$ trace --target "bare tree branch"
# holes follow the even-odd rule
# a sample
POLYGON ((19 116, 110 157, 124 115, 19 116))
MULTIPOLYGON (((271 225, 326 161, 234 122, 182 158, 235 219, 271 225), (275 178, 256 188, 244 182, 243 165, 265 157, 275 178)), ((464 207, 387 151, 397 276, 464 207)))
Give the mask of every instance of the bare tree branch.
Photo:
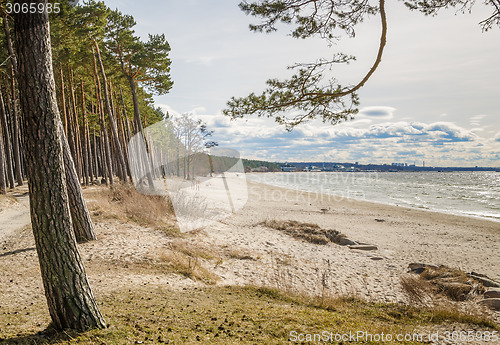
MULTIPOLYGON (((382 31, 376 60, 368 72, 357 85, 345 87, 337 83, 336 79, 331 79, 325 86, 321 86, 326 68, 338 63, 347 63, 355 58, 344 54, 336 54, 331 61, 322 59, 314 63, 306 64, 298 64, 289 68, 298 69, 297 73, 288 80, 282 81, 274 79, 267 81, 268 89, 258 96, 253 93, 244 98, 232 98, 228 103, 228 109, 224 110, 224 114, 234 119, 243 117, 250 114, 261 116, 273 117, 289 131, 302 122, 318 117, 325 121, 333 124, 352 118, 353 114, 357 113, 358 97, 356 93, 371 77, 381 62, 387 35, 387 22, 385 8, 385 0, 380 0, 378 9, 382 25, 382 31), (289 112, 299 112, 290 118, 289 112)), ((357 14, 373 12, 373 7, 363 9, 359 6, 368 6, 366 1, 353 1, 357 5, 348 11, 339 12, 335 10, 338 2, 328 1, 330 6, 325 21, 333 15, 355 15, 355 19, 349 19, 350 23, 357 23, 361 21, 357 14)), ((294 31, 293 35, 298 32, 305 35, 319 34, 323 37, 330 38, 334 36, 331 32, 333 24, 322 24, 330 26, 328 33, 316 30, 304 31, 299 28, 294 31)), ((317 6, 324 6, 326 1, 292 1, 290 7, 294 9, 298 6, 303 6, 313 2, 317 6)), ((272 29, 278 19, 274 16, 262 24, 259 28, 268 30, 272 29)), ((247 4, 246 10, 254 14, 261 12, 247 4)), ((353 26, 341 27, 349 33, 354 33, 353 26)), ((285 15, 285 8, 275 9, 281 16, 285 15)), ((271 6, 266 1, 262 6, 271 6)), ((319 15, 315 10, 311 16, 319 15)))

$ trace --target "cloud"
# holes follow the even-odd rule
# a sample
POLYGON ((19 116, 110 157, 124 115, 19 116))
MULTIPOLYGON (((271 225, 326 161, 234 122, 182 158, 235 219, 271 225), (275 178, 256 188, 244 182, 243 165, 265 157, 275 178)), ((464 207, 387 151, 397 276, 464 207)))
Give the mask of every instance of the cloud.
MULTIPOLYGON (((407 122, 402 121, 375 124, 365 128, 355 128, 347 126, 319 126, 309 125, 298 128, 291 133, 280 131, 274 131, 272 136, 259 136, 246 131, 246 136, 237 141, 232 140, 227 143, 238 145, 240 151, 246 154, 250 152, 255 153, 264 149, 274 157, 282 157, 282 160, 297 161, 331 160, 336 161, 361 161, 379 163, 389 163, 402 160, 412 162, 416 160, 422 160, 450 165, 460 165, 455 161, 463 161, 462 165, 482 165, 478 163, 468 163, 472 154, 485 160, 491 160, 491 150, 487 147, 482 147, 478 136, 472 132, 453 123, 447 122, 424 123, 420 122, 407 122)), ((226 135, 237 134, 236 129, 226 129, 226 135)))
POLYGON ((334 130, 333 140, 341 140, 345 142, 369 139, 382 139, 397 138, 399 142, 433 142, 438 143, 451 142, 474 141, 477 135, 450 122, 438 122, 429 124, 418 122, 410 122, 402 121, 398 122, 388 122, 372 125, 364 129, 347 127, 339 130, 334 130))
MULTIPOLYGON (((346 122, 336 126, 326 125, 319 121, 313 121, 297 127, 291 132, 287 132, 271 119, 250 117, 233 121, 220 114, 216 115, 201 114, 201 107, 195 116, 206 122, 210 130, 214 131, 213 139, 222 147, 228 147, 239 151, 244 158, 281 161, 322 161, 378 163, 406 162, 411 163, 425 160, 426 164, 440 166, 473 166, 477 165, 498 166, 498 149, 494 149, 500 141, 500 131, 493 140, 493 135, 488 138, 480 137, 477 132, 460 126, 452 122, 439 121, 431 122, 404 121, 373 123, 367 118, 360 121, 346 122)), ((484 136, 487 132, 481 132, 484 136)))
POLYGON ((391 107, 385 106, 373 106, 369 107, 365 107, 360 110, 358 116, 370 118, 383 119, 391 119, 394 117, 394 113, 396 109, 391 107))
POLYGON ((474 141, 477 137, 477 135, 470 131, 454 124, 449 122, 436 122, 438 123, 433 123, 423 128, 425 131, 432 134, 435 138, 439 138, 443 141, 453 142, 466 141, 474 141))
POLYGON ((417 151, 415 150, 410 150, 408 151, 401 151, 397 152, 397 155, 400 156, 413 156, 417 154, 417 151))
POLYGON ((176 117, 181 115, 181 114, 168 105, 164 104, 157 104, 155 105, 159 107, 166 113, 167 113, 172 116, 176 117))
POLYGON ((470 124, 473 126, 480 126, 481 120, 482 120, 488 116, 489 115, 475 115, 470 118, 470 124))

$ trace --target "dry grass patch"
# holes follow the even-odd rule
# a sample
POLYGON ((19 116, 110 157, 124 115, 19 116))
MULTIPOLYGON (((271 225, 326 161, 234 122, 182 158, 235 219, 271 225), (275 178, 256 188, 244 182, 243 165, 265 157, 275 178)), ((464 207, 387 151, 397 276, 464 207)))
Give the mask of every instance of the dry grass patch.
POLYGON ((411 300, 423 304, 429 303, 433 296, 439 295, 444 296, 453 301, 464 301, 473 299, 485 292, 485 287, 473 278, 468 277, 466 273, 460 270, 443 266, 436 267, 432 266, 426 266, 424 270, 417 276, 407 276, 401 278, 401 283, 403 290, 411 300))
POLYGON ((437 287, 438 291, 454 301, 464 301, 475 297, 485 292, 484 287, 478 282, 472 278, 468 277, 464 271, 443 266, 435 268, 428 266, 420 276, 421 278, 426 280, 437 287))
POLYGON ((400 281, 402 289, 409 301, 411 303, 415 305, 431 305, 435 298, 435 287, 429 282, 419 276, 409 275, 400 277, 400 281))
POLYGON ((215 265, 222 260, 219 255, 210 248, 200 244, 190 242, 185 239, 175 239, 169 244, 167 248, 161 251, 158 256, 161 264, 165 264, 167 269, 173 273, 179 274, 196 281, 200 281, 206 284, 213 285, 219 280, 219 277, 210 271, 209 266, 215 265))
POLYGON ((246 260, 255 261, 259 260, 260 256, 249 251, 235 248, 226 248, 224 251, 224 255, 229 258, 237 260, 246 260))
POLYGON ((214 252, 213 248, 209 248, 205 246, 198 243, 197 244, 186 241, 186 240, 177 239, 172 241, 169 245, 171 250, 178 252, 190 257, 196 257, 204 259, 208 261, 220 258, 214 252))
POLYGON ((481 309, 471 309, 463 310, 455 303, 440 303, 430 306, 419 306, 387 303, 369 302, 354 295, 324 296, 312 296, 303 294, 289 293, 279 289, 267 288, 259 288, 258 290, 271 297, 302 304, 308 307, 312 307, 342 314, 356 311, 357 315, 350 315, 357 322, 362 323, 379 322, 381 326, 387 321, 396 324, 405 320, 412 325, 429 323, 438 324, 459 324, 487 328, 495 330, 500 330, 500 326, 493 321, 491 317, 481 309))
POLYGON ((128 185, 116 185, 110 188, 106 187, 93 187, 90 189, 86 189, 84 193, 87 199, 92 216, 99 218, 117 219, 124 221, 132 221, 140 225, 154 227, 173 235, 179 232, 175 227, 175 220, 173 206, 168 197, 147 195, 140 193, 132 186, 128 185))
POLYGON ((205 267, 206 261, 197 256, 192 256, 179 251, 170 250, 160 253, 160 260, 164 261, 171 270, 174 273, 182 275, 193 280, 197 280, 209 285, 215 284, 219 279, 218 277, 205 267))
POLYGON ((325 245, 329 243, 334 243, 339 244, 346 236, 336 230, 330 230, 322 229, 319 225, 311 223, 306 223, 290 220, 286 221, 274 220, 267 220, 258 224, 277 230, 281 231, 288 235, 298 239, 304 240, 311 243, 325 245))
MULTIPOLYGON (((0 330, 0 342, 10 345, 47 344, 206 344, 289 344, 291 331, 314 334, 326 330, 342 334, 362 330, 372 334, 413 334, 417 327, 423 335, 437 324, 445 325, 458 321, 452 316, 438 315, 433 310, 412 308, 399 305, 369 303, 352 298, 339 298, 319 303, 311 299, 285 294, 277 290, 260 288, 221 287, 193 288, 177 291, 162 287, 153 290, 138 286, 132 290, 128 288, 118 289, 104 296, 98 296, 100 307, 110 327, 103 330, 93 330, 81 333, 70 331, 63 332, 45 331, 47 317, 38 324, 33 324, 39 315, 30 315, 12 318, 9 328, 0 330), (27 321, 31 326, 20 329, 27 321)), ((499 328, 477 319, 478 323, 465 324, 465 329, 499 328)), ((386 344, 422 344, 416 341, 399 342, 393 341, 386 344)), ((43 303, 39 303, 32 308, 43 308, 43 303)))

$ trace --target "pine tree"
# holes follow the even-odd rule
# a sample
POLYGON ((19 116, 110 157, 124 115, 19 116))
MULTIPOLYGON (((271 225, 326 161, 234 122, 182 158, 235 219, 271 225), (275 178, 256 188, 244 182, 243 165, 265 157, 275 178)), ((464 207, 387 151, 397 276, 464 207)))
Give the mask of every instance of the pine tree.
MULTIPOLYGON (((56 99, 56 89, 53 70, 48 13, 38 13, 14 14, 19 64, 19 84, 20 102, 24 116, 23 120, 26 148, 26 156, 30 197, 31 220, 49 311, 55 326, 60 329, 69 328, 82 330, 94 327, 104 327, 105 323, 92 293, 78 249, 72 228, 63 154, 62 126, 56 99)), ((44 0, 23 1, 20 4, 47 4, 44 0)))

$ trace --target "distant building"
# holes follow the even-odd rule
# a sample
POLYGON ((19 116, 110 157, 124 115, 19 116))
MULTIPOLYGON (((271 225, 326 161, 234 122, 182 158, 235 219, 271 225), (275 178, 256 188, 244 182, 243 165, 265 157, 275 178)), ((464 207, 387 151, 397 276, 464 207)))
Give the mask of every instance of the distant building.
POLYGON ((284 172, 293 172, 297 171, 297 168, 295 166, 289 165, 284 165, 282 166, 281 167, 281 171, 284 172))
POLYGON ((312 172, 320 172, 323 170, 319 167, 315 166, 311 165, 312 166, 307 167, 307 171, 312 172))

